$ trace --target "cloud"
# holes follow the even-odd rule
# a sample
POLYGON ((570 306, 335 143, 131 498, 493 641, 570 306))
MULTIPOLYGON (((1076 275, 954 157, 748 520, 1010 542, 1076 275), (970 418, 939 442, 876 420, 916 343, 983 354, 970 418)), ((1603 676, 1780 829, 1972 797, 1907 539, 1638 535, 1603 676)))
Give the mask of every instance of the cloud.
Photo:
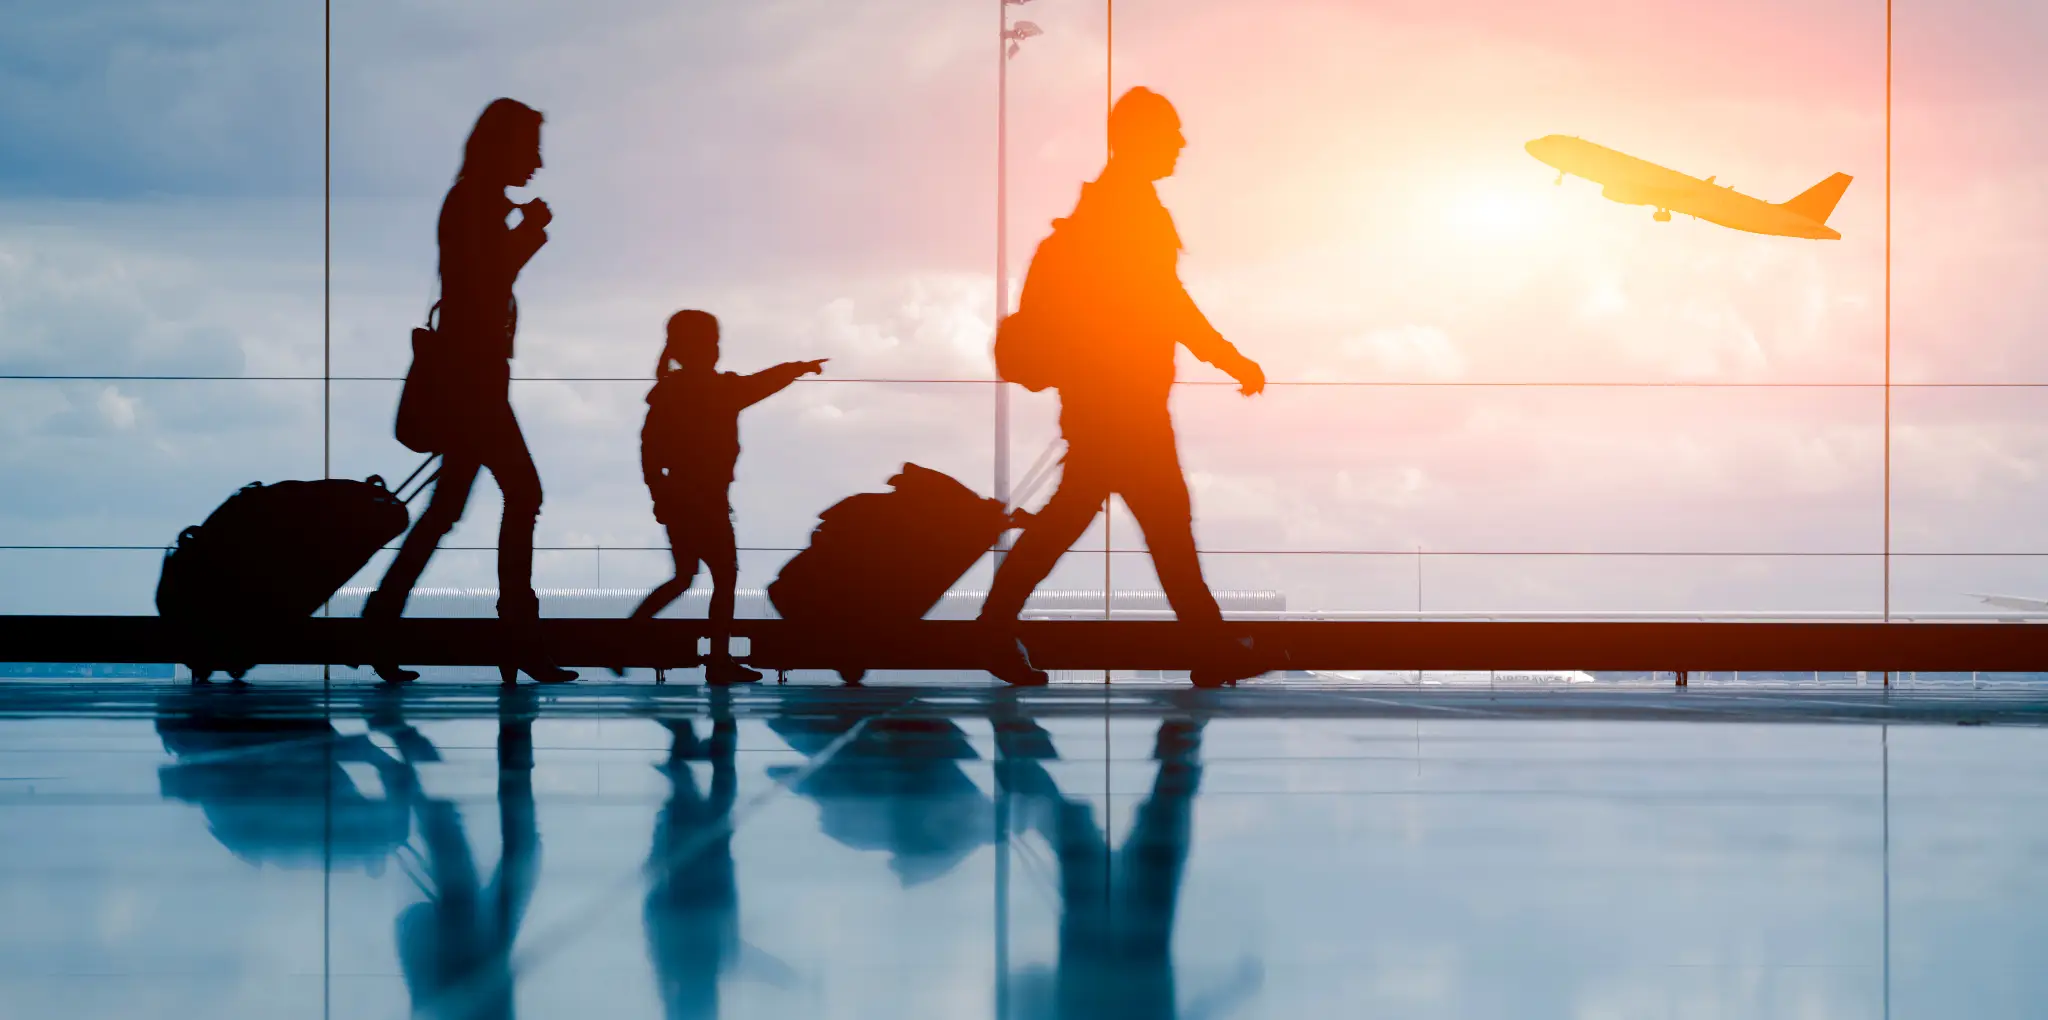
POLYGON ((0 135, 9 138, 9 158, 0 170, 0 194, 101 198, 161 194, 236 196, 318 193, 321 147, 321 11, 306 4, 232 4, 209 0, 171 5, 112 0, 87 5, 38 5, 10 10, 9 30, 0 41, 0 135))
POLYGON ((1467 360, 1442 329, 1426 326, 1408 326, 1376 331, 1343 341, 1342 352, 1348 359, 1364 363, 1367 368, 1390 377, 1446 381, 1466 374, 1467 360))

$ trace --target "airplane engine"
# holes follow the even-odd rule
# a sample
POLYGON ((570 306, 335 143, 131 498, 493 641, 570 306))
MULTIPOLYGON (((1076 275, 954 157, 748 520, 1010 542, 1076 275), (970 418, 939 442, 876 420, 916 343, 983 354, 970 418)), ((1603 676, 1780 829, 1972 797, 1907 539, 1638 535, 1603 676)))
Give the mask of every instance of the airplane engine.
POLYGON ((1670 222, 1672 218, 1671 213, 1667 210, 1659 209, 1653 215, 1653 221, 1661 223, 1670 222))

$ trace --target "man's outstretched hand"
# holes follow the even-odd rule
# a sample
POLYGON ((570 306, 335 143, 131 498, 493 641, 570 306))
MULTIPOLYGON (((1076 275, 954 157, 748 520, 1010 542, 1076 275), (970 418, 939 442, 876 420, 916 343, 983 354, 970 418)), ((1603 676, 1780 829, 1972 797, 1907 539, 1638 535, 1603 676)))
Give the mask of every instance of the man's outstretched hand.
POLYGON ((1230 373, 1240 384, 1239 393, 1249 397, 1261 393, 1265 385, 1265 376, 1261 367, 1254 361, 1248 358, 1242 358, 1230 373))
POLYGON ((797 370, 797 375, 821 374, 823 365, 831 359, 816 359, 814 360, 788 363, 797 370))

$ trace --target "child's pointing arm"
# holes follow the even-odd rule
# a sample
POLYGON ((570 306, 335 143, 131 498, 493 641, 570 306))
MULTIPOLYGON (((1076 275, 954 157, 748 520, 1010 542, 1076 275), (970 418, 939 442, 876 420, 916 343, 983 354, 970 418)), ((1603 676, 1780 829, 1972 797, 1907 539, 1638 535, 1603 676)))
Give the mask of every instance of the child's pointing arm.
POLYGON ((782 390, 803 375, 820 373, 823 365, 828 359, 784 363, 740 378, 741 386, 741 406, 749 406, 782 390))

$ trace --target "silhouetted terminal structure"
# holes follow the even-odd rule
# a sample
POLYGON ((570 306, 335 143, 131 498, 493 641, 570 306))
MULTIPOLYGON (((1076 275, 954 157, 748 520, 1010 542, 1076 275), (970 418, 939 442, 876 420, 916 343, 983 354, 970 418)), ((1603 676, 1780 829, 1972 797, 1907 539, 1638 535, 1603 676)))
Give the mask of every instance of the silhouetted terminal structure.
MULTIPOLYGON (((646 593, 640 589, 574 588, 539 590, 542 615, 560 618, 625 618, 646 593)), ((494 617, 497 590, 485 588, 421 588, 414 589, 408 601, 408 615, 416 617, 494 617)), ((1044 590, 1034 593, 1027 604, 1026 616, 1103 615, 1104 599, 1101 589, 1044 590)), ((1288 610, 1285 594, 1273 590, 1215 591, 1216 598, 1226 613, 1280 613, 1288 610)), ((931 619, 972 619, 987 592, 980 590, 950 590, 930 614, 931 619)), ((1108 606, 1114 615, 1135 611, 1167 611, 1166 594, 1156 590, 1114 590, 1108 606)), ((768 619, 775 615, 762 588, 738 588, 735 613, 739 618, 768 619)), ((702 617, 712 591, 707 587, 686 590, 668 615, 672 617, 702 617)), ((370 589, 344 588, 331 603, 333 616, 357 616, 370 589)))
MULTIPOLYGON (((2048 627, 2037 626, 2041 613, 1894 614, 1892 622, 1854 613, 1618 614, 1606 619, 1535 613, 1414 614, 1288 610, 1279 592, 1219 592, 1229 634, 1277 671, 1371 671, 1375 670, 2035 672, 2048 670, 2048 627)), ((582 665, 679 668, 697 665, 707 626, 702 618, 635 621, 618 618, 636 592, 543 592, 543 619, 522 623, 480 618, 495 592, 421 590, 415 616, 390 621, 350 618, 344 591, 332 616, 201 634, 154 616, 0 616, 0 662, 108 664, 186 662, 198 655, 273 665, 365 664, 387 659, 437 666, 491 666, 536 631, 558 661, 582 665)), ((1111 599, 1112 620, 1101 619, 1101 592, 1047 592, 1036 597, 1020 632, 1040 667, 1055 670, 1184 670, 1196 665, 1186 629, 1150 606, 1157 592, 1119 592, 1111 599)), ((932 618, 882 630, 829 632, 784 620, 749 618, 744 610, 734 633, 749 643, 746 662, 768 669, 835 669, 850 664, 870 669, 978 673, 987 657, 987 632, 972 619, 932 618)), ((965 616, 980 593, 958 591, 933 614, 965 616)), ((742 592, 741 607, 759 606, 759 594, 742 592)))

